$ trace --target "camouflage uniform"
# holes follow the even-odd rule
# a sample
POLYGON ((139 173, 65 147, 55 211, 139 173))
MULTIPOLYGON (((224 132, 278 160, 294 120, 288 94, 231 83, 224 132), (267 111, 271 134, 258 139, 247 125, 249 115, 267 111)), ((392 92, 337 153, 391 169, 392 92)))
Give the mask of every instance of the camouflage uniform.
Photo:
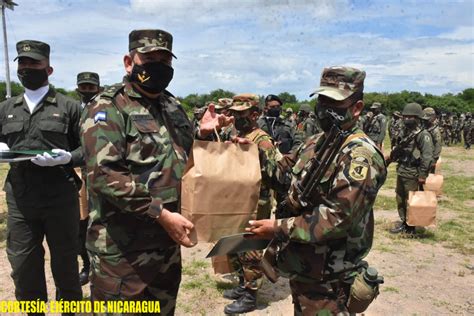
MULTIPOLYGON (((192 127, 185 112, 177 100, 166 89, 153 101, 144 97, 134 89, 127 76, 122 84, 111 86, 88 106, 82 117, 82 141, 87 163, 89 190, 92 206, 90 224, 87 237, 87 248, 91 256, 91 296, 93 300, 159 300, 163 316, 173 314, 181 276, 181 259, 180 248, 156 220, 163 209, 173 212, 180 212, 180 182, 192 143, 192 127)), ((144 48, 164 47, 171 50, 172 37, 169 33, 159 30, 142 30, 130 32, 130 46, 138 38, 152 38, 139 47, 144 48)))
POLYGON ((395 111, 392 116, 388 124, 388 129, 391 147, 393 147, 397 141, 398 138, 403 127, 403 124, 401 119, 401 115, 399 111, 395 111))
POLYGON ((439 159, 442 148, 442 139, 440 130, 436 121, 436 114, 433 108, 428 108, 423 109, 424 115, 424 120, 426 120, 426 130, 430 133, 433 145, 433 150, 432 163, 430 168, 430 172, 433 173, 435 172, 436 163, 439 159))
MULTIPOLYGON (((273 145, 273 141, 269 135, 259 128, 254 128, 249 132, 245 133, 240 130, 238 136, 249 140, 258 145, 262 179, 262 183, 260 189, 260 195, 258 203, 256 219, 270 219, 272 206, 269 185, 269 181, 271 177, 271 173, 275 169, 277 157, 281 156, 277 148, 273 145)), ((261 286, 263 273, 260 264, 263 254, 263 250, 254 250, 229 256, 234 267, 238 274, 241 281, 240 287, 223 293, 225 298, 238 299, 236 294, 240 294, 244 295, 244 289, 251 293, 253 299, 256 299, 256 292, 261 286)), ((229 109, 234 112, 240 112, 249 110, 253 108, 257 108, 259 99, 257 95, 251 94, 242 94, 234 96, 232 105, 229 109)), ((256 306, 256 301, 252 304, 247 304, 243 302, 237 302, 239 310, 241 305, 247 305, 248 309, 242 309, 241 312, 253 310, 256 306)), ((231 309, 236 307, 232 306, 231 309)))
POLYGON ((472 120, 472 113, 468 112, 465 119, 463 130, 464 146, 466 149, 470 149, 471 144, 474 137, 474 124, 472 120))
MULTIPOLYGON (((84 166, 79 169, 81 174, 82 186, 79 193, 80 197, 81 217, 79 224, 79 254, 83 263, 83 267, 79 275, 81 285, 85 285, 89 282, 90 262, 85 244, 86 242, 87 228, 89 219, 88 214, 88 199, 86 186, 87 172, 86 167, 84 166)), ((98 74, 93 72, 82 72, 77 75, 77 83, 78 89, 76 90, 81 97, 81 105, 83 109, 100 90, 100 79, 98 74), (89 93, 89 95, 80 92, 79 89, 83 84, 93 85, 97 87, 97 93, 89 93)))
POLYGON ((381 104, 375 101, 371 108, 375 114, 367 128, 366 133, 376 144, 380 149, 383 142, 385 136, 386 130, 386 119, 385 115, 380 112, 381 108, 381 104))
MULTIPOLYGON (((385 181, 387 172, 383 156, 371 139, 353 124, 347 130, 349 135, 329 168, 320 185, 322 196, 313 196, 313 208, 291 213, 291 217, 278 219, 276 237, 282 244, 282 249, 277 257, 276 266, 280 273, 290 279, 290 285, 296 315, 311 315, 348 314, 346 306, 350 286, 352 282, 352 272, 356 271, 371 248, 374 229, 373 205, 378 191, 385 181)), ((356 93, 362 92, 365 72, 350 67, 334 67, 324 69, 319 94, 335 100, 344 100, 356 93)), ((325 138, 325 133, 311 136, 294 154, 279 161, 279 171, 274 173, 279 180, 291 166, 291 184, 289 195, 294 195, 296 182, 304 176, 311 160, 317 153, 325 138)))
MULTIPOLYGON (((419 183, 420 179, 426 179, 433 162, 433 145, 430 133, 420 127, 420 123, 418 120, 416 124, 412 129, 404 128, 400 138, 402 142, 406 139, 412 139, 407 143, 403 145, 402 154, 393 161, 398 162, 397 169, 396 197, 399 216, 402 222, 400 226, 393 229, 393 233, 405 232, 414 233, 414 228, 406 225, 407 199, 408 201, 409 191, 418 191, 420 185, 419 183)), ((416 103, 408 103, 403 111, 404 121, 406 115, 410 115, 414 116, 417 112, 419 119, 424 115, 420 105, 416 103), (410 106, 412 109, 410 113, 408 109, 410 106)))

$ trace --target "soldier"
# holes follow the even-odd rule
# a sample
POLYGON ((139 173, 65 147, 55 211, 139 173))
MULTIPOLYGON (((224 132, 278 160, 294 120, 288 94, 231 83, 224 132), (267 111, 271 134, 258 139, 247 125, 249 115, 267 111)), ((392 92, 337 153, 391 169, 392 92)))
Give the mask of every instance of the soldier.
POLYGON ((422 129, 420 120, 423 116, 423 111, 420 105, 416 103, 408 103, 404 108, 402 113, 404 128, 400 137, 401 139, 392 151, 389 158, 387 159, 389 163, 393 161, 398 162, 397 170, 396 196, 398 211, 401 221, 399 225, 390 230, 391 233, 403 233, 413 234, 415 231, 415 227, 407 225, 406 221, 407 203, 409 191, 417 191, 425 182, 433 162, 433 145, 430 133, 426 130, 422 129))
POLYGON ((382 105, 378 102, 374 102, 370 108, 374 114, 374 115, 367 127, 366 133, 375 143, 381 150, 384 139, 386 131, 386 118, 384 114, 382 114, 381 109, 382 105))
MULTIPOLYGON (((256 143, 259 149, 260 164, 262 167, 262 184, 260 190, 260 194, 257 211, 257 219, 266 219, 270 218, 271 209, 270 190, 267 183, 270 178, 269 173, 274 167, 277 151, 270 136, 257 126, 257 120, 259 116, 259 97, 254 94, 241 94, 234 97, 230 110, 235 120, 235 127, 238 132, 238 137, 244 138, 251 142, 256 143)), ((225 314, 235 314, 246 313, 255 310, 257 306, 256 302, 257 292, 261 285, 262 281, 263 273, 259 265, 264 251, 256 250, 238 254, 238 265, 236 270, 241 272, 239 276, 239 285, 232 289, 224 291, 223 297, 236 300, 225 307, 225 314)))
POLYGON ((388 125, 388 129, 391 147, 392 149, 394 145, 395 145, 398 138, 402 129, 402 122, 401 117, 402 117, 399 111, 395 111, 392 115, 392 117, 389 122, 388 125))
POLYGON ((74 172, 73 167, 83 164, 83 159, 79 136, 79 123, 81 112, 79 103, 59 93, 49 84, 48 77, 54 72, 50 64, 50 45, 39 41, 25 40, 17 43, 18 77, 25 89, 25 93, 0 103, 0 141, 6 143, 4 149, 21 150, 33 150, 43 152, 30 161, 16 162, 10 164, 10 168, 4 187, 8 207, 7 228, 7 255, 12 268, 12 276, 15 286, 15 295, 17 300, 32 301, 36 300, 47 301, 47 292, 44 268, 44 255, 43 240, 45 236, 50 250, 51 258, 51 268, 56 288, 56 300, 82 300, 82 294, 79 282, 77 256, 78 252, 79 214, 78 188, 80 181, 74 172))
POLYGON ((77 75, 77 86, 76 90, 79 95, 81 99, 81 106, 84 108, 86 104, 88 104, 92 99, 96 95, 100 92, 100 82, 99 75, 94 72, 82 72, 77 75))
POLYGON ((433 158, 430 170, 431 173, 434 173, 435 171, 436 164, 440 156, 442 148, 442 142, 441 133, 438 126, 436 117, 436 113, 434 109, 430 107, 428 107, 423 110, 423 124, 426 130, 430 133, 433 144, 433 158))
POLYGON ((459 128, 459 123, 458 116, 455 114, 453 114, 451 118, 452 125, 451 128, 451 143, 453 144, 457 144, 459 128))
POLYGON ((298 131, 302 133, 303 135, 303 141, 307 139, 309 137, 317 133, 318 131, 317 125, 316 121, 314 117, 310 115, 312 111, 312 110, 309 104, 302 104, 299 110, 300 124, 298 124, 298 131))
MULTIPOLYGON (((85 245, 88 221, 88 199, 86 185, 87 172, 85 166, 74 170, 81 176, 82 184, 79 194, 80 202, 79 242, 79 254, 81 257, 83 263, 83 267, 79 274, 80 285, 86 285, 89 281, 90 262, 85 245)), ((76 90, 81 99, 81 107, 84 108, 92 99, 96 95, 100 92, 100 81, 98 73, 93 72, 82 72, 77 75, 77 86, 76 90)))
POLYGON ((298 190, 295 186, 307 172, 313 158, 317 153, 333 124, 339 125, 348 135, 319 186, 320 193, 310 197, 313 207, 307 209, 303 207, 299 210, 289 209, 290 217, 276 220, 266 220, 252 221, 247 231, 255 234, 255 238, 272 239, 279 241, 281 249, 277 256, 277 270, 283 275, 289 277, 294 306, 295 315, 313 315, 348 314, 346 306, 354 272, 360 269, 362 258, 366 256, 371 247, 373 238, 374 220, 372 208, 378 191, 385 181, 387 173, 383 155, 370 138, 357 128, 356 123, 363 107, 363 83, 366 73, 355 68, 343 67, 332 67, 323 69, 316 109, 318 122, 324 132, 313 136, 292 155, 278 161, 279 171, 274 175, 285 175, 284 171, 291 171, 291 186, 288 195, 293 196, 298 190), (334 116, 340 117, 340 121, 336 123, 334 116))
POLYGON ((285 121, 280 118, 281 109, 283 104, 279 97, 275 95, 269 94, 265 99, 265 105, 266 113, 258 119, 258 127, 268 133, 276 143, 280 152, 287 155, 295 145, 294 139, 295 133, 290 123, 285 121))
POLYGON ((440 125, 442 128, 441 127, 442 138, 445 145, 448 146, 450 145, 451 135, 451 123, 449 118, 446 113, 442 113, 440 125))
POLYGON ((472 116, 471 112, 467 112, 465 116, 465 121, 463 131, 464 145, 465 149, 469 150, 474 136, 474 125, 472 121, 472 116))
POLYGON ((293 109, 290 107, 285 110, 285 120, 289 122, 293 129, 297 128, 296 127, 296 120, 294 116, 293 109))
MULTIPOLYGON (((188 235, 194 225, 180 214, 180 184, 193 139, 192 126, 181 105, 166 89, 173 76, 172 59, 172 34, 161 30, 133 30, 129 36, 129 54, 124 56, 125 77, 124 82, 108 88, 87 107, 82 116, 81 137, 87 163, 89 190, 92 208, 86 244, 91 260, 91 300, 159 300, 162 315, 170 315, 174 313, 176 298, 181 278, 181 262, 180 245, 188 247, 193 245, 188 235)), ((202 118, 197 135, 204 138, 227 121, 224 116, 216 114, 212 105, 202 118)))

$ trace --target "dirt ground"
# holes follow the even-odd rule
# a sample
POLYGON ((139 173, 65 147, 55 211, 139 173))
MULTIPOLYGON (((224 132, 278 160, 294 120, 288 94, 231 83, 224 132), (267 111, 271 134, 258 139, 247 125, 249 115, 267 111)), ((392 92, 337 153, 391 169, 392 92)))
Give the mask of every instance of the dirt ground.
MULTIPOLYGON (((379 296, 364 315, 474 315, 474 256, 470 253, 464 253, 443 243, 428 242, 422 238, 410 239, 395 237, 386 232, 399 217, 395 209, 375 209, 376 229, 373 248, 366 259, 386 278, 379 296)), ((183 264, 184 268, 176 315, 223 315, 224 306, 231 302, 221 297, 222 290, 229 287, 229 278, 214 275, 209 260, 204 258, 211 248, 212 244, 200 244, 190 249, 183 249, 183 264)), ((276 285, 265 280, 259 293, 258 309, 248 315, 292 315, 293 309, 287 280, 281 278, 276 285)), ((474 177, 474 160, 458 158, 464 149, 456 147, 444 149, 445 154, 444 163, 449 166, 444 173, 446 177, 452 174, 474 177)), ((0 251, 0 300, 14 300, 14 287, 10 275, 11 269, 6 257, 5 244, 3 241, 0 251)), ((458 217, 457 213, 450 210, 441 208, 438 213, 439 222, 458 217)), ((54 285, 49 267, 47 269, 48 290, 50 298, 54 298, 54 285)), ((388 198, 395 198, 393 189, 383 188, 380 194, 388 198)), ((474 204, 472 199, 463 202, 471 218, 474 204)), ((89 294, 88 286, 83 286, 84 296, 89 294)), ((474 239, 464 241, 472 245, 474 239)), ((49 266, 49 252, 45 262, 49 266)))

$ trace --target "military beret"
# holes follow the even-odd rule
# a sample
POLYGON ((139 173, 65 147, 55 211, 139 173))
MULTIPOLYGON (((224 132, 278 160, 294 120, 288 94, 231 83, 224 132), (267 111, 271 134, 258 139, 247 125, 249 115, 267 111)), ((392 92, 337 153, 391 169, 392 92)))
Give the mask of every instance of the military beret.
POLYGON ((173 38, 171 34, 165 31, 157 29, 147 29, 143 30, 133 30, 129 35, 129 51, 136 50, 141 53, 147 53, 162 50, 167 51, 172 54, 172 56, 176 58, 172 51, 172 46, 173 38))
POLYGON ((16 45, 18 56, 13 60, 16 60, 21 57, 28 57, 33 59, 38 60, 48 59, 50 54, 50 46, 44 42, 32 40, 22 40, 24 41, 19 41, 16 45))
POLYGON ((316 94, 323 95, 337 101, 341 101, 345 100, 357 92, 363 92, 364 80, 366 75, 365 71, 350 67, 342 67, 336 66, 334 67, 325 68, 322 73, 320 83, 320 87, 309 96, 311 97, 316 94))
POLYGON ((93 72, 82 72, 77 75, 77 85, 85 83, 95 84, 94 85, 100 86, 100 83, 99 76, 97 73, 93 72))

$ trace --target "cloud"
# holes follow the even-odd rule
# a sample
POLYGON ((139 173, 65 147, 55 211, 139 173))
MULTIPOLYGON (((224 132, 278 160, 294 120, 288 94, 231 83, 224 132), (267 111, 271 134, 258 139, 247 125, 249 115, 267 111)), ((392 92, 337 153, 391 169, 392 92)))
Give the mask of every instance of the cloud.
POLYGON ((14 42, 27 38, 35 38, 50 43, 52 48, 52 61, 55 71, 52 81, 57 87, 75 88, 76 73, 87 70, 100 72, 102 83, 110 84, 120 81, 124 73, 122 59, 128 48, 128 34, 132 29, 147 28, 162 28, 171 32, 174 37, 173 49, 178 58, 174 62, 175 76, 169 88, 174 94, 182 96, 192 93, 205 93, 218 88, 239 92, 252 92, 260 94, 277 93, 286 91, 304 100, 319 82, 320 73, 325 66, 346 65, 359 67, 367 70, 366 89, 370 91, 398 91, 403 89, 434 93, 457 92, 473 85, 473 44, 472 1, 436 3, 395 1, 359 2, 340 0, 262 0, 248 1, 214 0, 203 1, 191 0, 135 0, 97 1, 92 7, 89 0, 30 0, 22 2, 14 12, 7 12, 8 19, 10 60, 16 55, 14 42))

